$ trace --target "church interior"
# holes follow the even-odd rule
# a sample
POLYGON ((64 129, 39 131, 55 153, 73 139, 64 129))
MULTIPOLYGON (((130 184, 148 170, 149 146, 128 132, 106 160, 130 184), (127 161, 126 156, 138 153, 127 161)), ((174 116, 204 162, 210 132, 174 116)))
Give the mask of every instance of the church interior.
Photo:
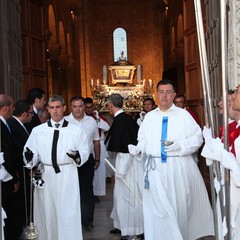
MULTIPOLYGON (((194 4, 193 0, 61 0, 1 0, 0 9, 1 14, 0 27, 1 36, 0 41, 0 92, 13 96, 15 100, 25 99, 29 90, 34 87, 38 87, 44 90, 47 98, 56 94, 64 97, 69 112, 70 100, 73 96, 93 97, 100 111, 106 111, 106 96, 114 91, 125 94, 130 99, 125 107, 129 112, 140 112, 143 96, 152 96, 157 104, 156 93, 156 86, 159 80, 166 78, 170 79, 175 83, 177 93, 185 95, 187 100, 187 104, 198 116, 202 128, 205 124, 204 105, 202 82, 194 4)), ((203 24, 207 32, 211 21, 218 14, 216 0, 208 1, 202 1, 203 24)), ((203 161, 198 164, 207 186, 209 186, 209 176, 208 169, 203 161)), ((207 34, 208 48, 211 49, 211 44, 216 44, 217 34, 215 41, 211 41, 211 34, 207 34)), ((220 84, 215 84, 215 97, 219 97, 221 88, 220 84)), ((213 49, 207 57, 214 58, 218 49, 213 49)), ((217 24, 211 28, 215 34, 218 30, 217 24)), ((219 69, 219 63, 212 68, 219 69)), ((215 99, 214 106, 218 106, 215 99)), ((216 75, 216 79, 220 76, 216 75)))
POLYGON ((75 95, 94 97, 95 86, 104 85, 103 78, 103 69, 106 68, 105 77, 108 86, 129 86, 134 87, 144 84, 152 89, 142 89, 154 97, 157 82, 163 78, 169 78, 176 84, 177 92, 186 95, 188 104, 198 115, 202 124, 204 123, 201 79, 193 1, 189 0, 180 1, 166 0, 133 1, 119 0, 70 0, 66 1, 48 0, 17 0, 13 1, 2 1, 1 8, 2 15, 1 28, 3 38, 0 43, 1 49, 1 80, 0 87, 1 91, 10 94, 17 99, 24 98, 31 87, 39 87, 44 89, 48 96, 59 94, 63 96, 67 103, 75 95), (131 83, 113 84, 109 67, 121 57, 121 52, 124 59, 135 67, 131 83), (114 34, 117 29, 124 31, 125 49, 115 49, 114 34), (137 73, 141 70, 141 76, 137 73))

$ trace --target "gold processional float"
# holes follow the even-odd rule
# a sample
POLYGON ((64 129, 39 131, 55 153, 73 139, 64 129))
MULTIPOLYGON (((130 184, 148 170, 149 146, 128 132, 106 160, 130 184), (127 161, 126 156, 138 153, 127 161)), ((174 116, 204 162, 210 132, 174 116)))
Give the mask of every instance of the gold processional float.
POLYGON ((108 84, 107 77, 107 68, 105 64, 103 67, 103 80, 101 85, 99 78, 95 82, 92 78, 90 81, 90 87, 92 91, 96 109, 100 112, 108 112, 107 100, 110 95, 114 93, 120 94, 124 98, 123 105, 123 109, 128 112, 142 112, 143 100, 146 98, 153 98, 152 94, 153 90, 153 82, 150 78, 149 80, 142 79, 142 68, 141 64, 136 67, 125 59, 119 59, 119 61, 115 62, 109 67, 111 78, 111 82, 112 83, 108 84), (137 68, 137 84, 135 86, 133 82, 134 75, 137 68))

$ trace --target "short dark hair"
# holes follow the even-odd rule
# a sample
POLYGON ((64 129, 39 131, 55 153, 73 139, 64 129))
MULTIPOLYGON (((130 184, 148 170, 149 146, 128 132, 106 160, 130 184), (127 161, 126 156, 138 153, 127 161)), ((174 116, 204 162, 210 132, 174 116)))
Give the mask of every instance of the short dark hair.
POLYGON ((25 112, 28 112, 30 110, 31 104, 30 105, 29 101, 25 100, 20 100, 15 103, 15 108, 13 112, 13 115, 19 117, 25 112))
POLYGON ((108 101, 110 101, 113 105, 114 107, 121 108, 123 107, 123 98, 120 94, 116 93, 112 94, 111 94, 108 99, 108 101))
POLYGON ((82 100, 84 102, 85 99, 81 96, 75 96, 70 99, 70 104, 73 104, 71 103, 75 101, 82 100))
POLYGON ((39 99, 40 99, 44 96, 42 95, 45 95, 45 91, 39 88, 33 88, 29 90, 28 95, 28 100, 30 104, 33 104, 34 103, 36 98, 39 99))
POLYGON ((93 104, 93 99, 89 97, 86 97, 84 100, 84 104, 93 104))
POLYGON ((147 101, 151 101, 151 102, 154 107, 155 103, 155 102, 153 98, 147 97, 149 98, 145 98, 143 102, 143 103, 147 101))
POLYGON ((184 104, 186 101, 186 96, 182 94, 177 94, 174 99, 183 98, 184 100, 184 104))
POLYGON ((174 91, 176 91, 175 85, 174 84, 172 80, 168 79, 164 79, 160 80, 157 84, 157 90, 160 85, 165 85, 169 84, 172 85, 174 91))

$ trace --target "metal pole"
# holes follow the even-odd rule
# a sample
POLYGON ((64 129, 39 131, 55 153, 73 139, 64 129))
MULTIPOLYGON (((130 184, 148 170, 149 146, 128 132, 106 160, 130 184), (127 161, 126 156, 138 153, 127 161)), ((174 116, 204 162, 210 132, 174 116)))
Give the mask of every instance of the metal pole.
MULTIPOLYGON (((2 182, 0 179, 0 239, 2 240, 2 236, 3 232, 2 229, 3 231, 2 226, 3 228, 2 221, 2 182)), ((2 138, 1 131, 1 126, 2 122, 0 119, 0 153, 2 149, 1 148, 1 136, 2 138)), ((1 169, 1 165, 0 167, 1 169)))
MULTIPOLYGON (((228 104, 227 94, 228 90, 227 75, 227 63, 226 65, 227 57, 227 31, 226 27, 227 23, 226 18, 226 4, 225 0, 221 0, 220 3, 220 26, 221 32, 220 30, 221 36, 221 64, 222 74, 221 78, 222 82, 222 89, 223 105, 224 109, 223 113, 224 135, 224 148, 229 151, 228 140, 228 107, 227 102, 228 104)), ((225 238, 226 240, 230 240, 231 238, 230 216, 230 170, 225 169, 225 197, 226 201, 225 206, 225 210, 224 214, 226 217, 226 221, 228 229, 228 232, 225 238)))
MULTIPOLYGON (((206 52, 205 40, 204 35, 203 24, 201 6, 201 2, 198 0, 194 0, 195 14, 196 19, 197 31, 199 50, 201 69, 202 76, 203 90, 204 98, 205 118, 206 124, 210 126, 212 130, 213 136, 214 134, 213 112, 211 99, 210 84, 207 59, 206 52)), ((216 198, 214 186, 214 170, 213 172, 214 164, 209 167, 211 190, 212 204, 214 217, 215 239, 218 240, 220 239, 219 232, 219 224, 218 219, 219 221, 218 214, 216 204, 216 198)))

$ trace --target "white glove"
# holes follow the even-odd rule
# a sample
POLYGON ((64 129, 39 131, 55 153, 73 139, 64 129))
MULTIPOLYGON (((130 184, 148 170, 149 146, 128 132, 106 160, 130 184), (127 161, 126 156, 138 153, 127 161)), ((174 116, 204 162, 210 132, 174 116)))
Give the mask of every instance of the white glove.
POLYGON ((130 154, 134 156, 138 155, 141 151, 137 146, 130 144, 128 146, 128 150, 130 154))
POLYGON ((221 152, 222 156, 221 158, 221 162, 224 168, 226 168, 233 171, 238 169, 239 167, 236 159, 233 153, 226 151, 228 150, 223 149, 221 152))
POLYGON ((146 113, 147 112, 141 111, 139 115, 140 116, 140 120, 143 121, 146 114, 146 113))
POLYGON ((174 141, 176 142, 173 142, 173 144, 166 146, 165 147, 165 151, 168 152, 177 151, 181 149, 180 145, 178 141, 174 141))
POLYGON ((125 177, 125 175, 124 174, 116 173, 115 174, 115 178, 116 178, 122 181, 125 177))
POLYGON ((205 125, 203 130, 204 131, 202 131, 205 142, 207 142, 211 139, 213 138, 211 128, 207 128, 205 125))
POLYGON ((226 216, 224 216, 222 226, 223 226, 222 230, 223 236, 226 236, 228 232, 228 230, 226 220, 226 216))
MULTIPOLYGON (((209 141, 205 142, 205 144, 201 153, 202 156, 209 160, 214 160, 221 161, 222 157, 222 153, 221 152, 224 148, 223 144, 219 138, 213 139, 212 137, 209 141)), ((211 165, 210 163, 209 165, 211 165)))
POLYGON ((3 164, 5 162, 3 154, 4 156, 4 153, 2 152, 0 152, 0 164, 3 164))
POLYGON ((214 184, 215 190, 218 195, 219 191, 220 193, 221 185, 217 178, 215 176, 214 180, 214 184))
POLYGON ((97 110, 95 110, 94 109, 93 114, 96 118, 97 119, 99 119, 99 117, 100 119, 99 114, 97 110))

